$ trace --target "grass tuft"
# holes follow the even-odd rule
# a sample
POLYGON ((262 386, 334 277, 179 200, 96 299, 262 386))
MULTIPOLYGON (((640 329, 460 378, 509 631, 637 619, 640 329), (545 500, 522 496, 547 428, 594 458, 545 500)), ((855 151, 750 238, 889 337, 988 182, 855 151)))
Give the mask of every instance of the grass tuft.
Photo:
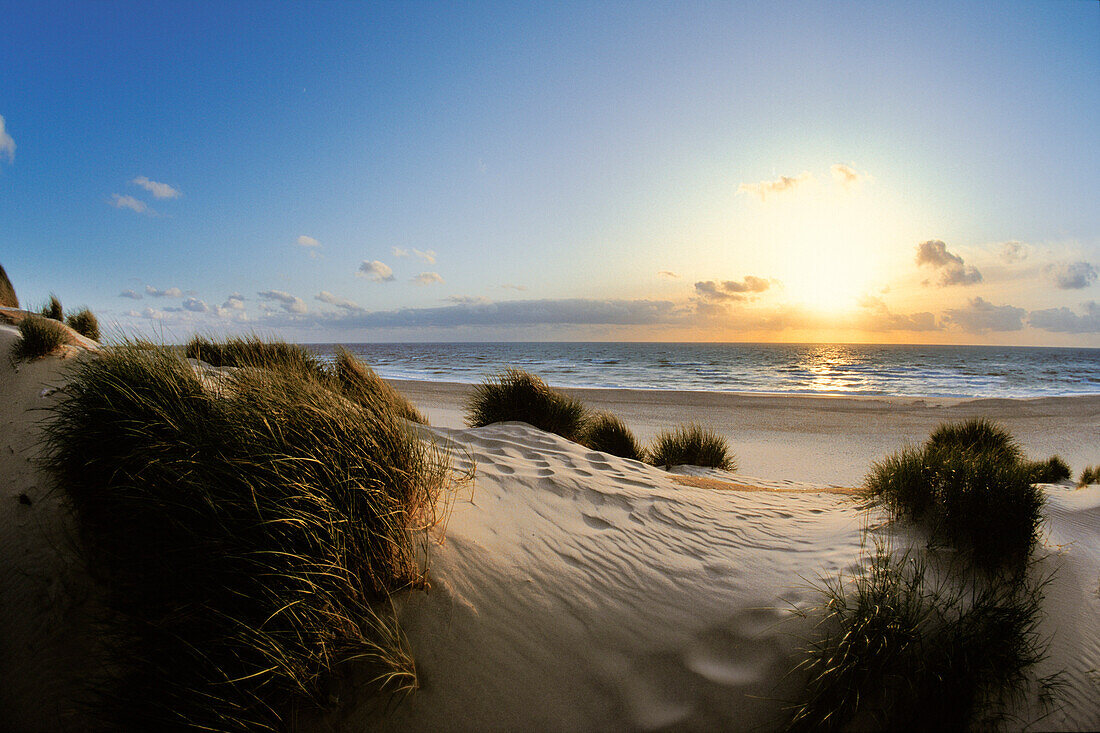
POLYGON ((19 308, 19 303, 17 295, 2 265, 0 265, 0 306, 14 308, 19 308))
POLYGON ((611 414, 601 413, 592 417, 589 421, 583 435, 582 443, 590 449, 607 453, 621 457, 640 461, 644 460, 645 451, 628 427, 619 419, 611 414))
POLYGON ((648 452, 648 462, 656 466, 670 467, 676 465, 688 465, 709 467, 733 471, 737 469, 737 461, 729 449, 726 439, 714 431, 697 424, 688 424, 671 431, 663 431, 657 436, 648 452))
POLYGON ((1019 460, 1019 452, 1009 434, 984 429, 991 424, 981 421, 980 431, 968 431, 965 426, 941 426, 921 449, 906 449, 874 464, 864 483, 866 495, 873 503, 882 503, 896 516, 909 518, 925 525, 933 538, 969 552, 980 566, 991 569, 1025 563, 1038 536, 1044 499, 1042 491, 1034 486, 1029 466, 1019 460), (998 436, 997 440, 944 440, 943 436, 965 436, 969 433, 998 436))
POLYGON ((68 342, 68 336, 62 326, 54 320, 28 313, 24 319, 19 323, 18 329, 21 339, 12 345, 10 357, 13 363, 42 357, 54 353, 63 345, 68 342))
MULTIPOLYGON (((881 545, 849 583, 842 577, 824 581, 822 607, 800 615, 821 615, 816 630, 819 634, 799 668, 809 679, 802 698, 795 706, 789 730, 962 730, 994 728, 1003 723, 1028 694, 1031 670, 1046 657, 1047 641, 1038 633, 1045 583, 1024 579, 1014 583, 952 575, 935 582, 925 561, 892 552, 881 545)), ((1039 681, 1039 702, 1049 705, 1055 677, 1039 681)))
POLYGON ((194 358, 216 367, 251 367, 263 369, 277 369, 281 371, 293 371, 318 378, 324 378, 327 373, 324 363, 315 355, 304 347, 279 340, 265 341, 256 336, 236 337, 220 342, 196 335, 185 346, 185 355, 189 358, 194 358))
POLYGON ((55 294, 51 293, 49 300, 40 310, 40 315, 60 322, 64 322, 64 317, 62 305, 59 299, 55 294))
POLYGON ((553 390, 539 377, 519 369, 509 369, 489 378, 475 388, 467 403, 465 413, 468 426, 477 427, 505 421, 521 421, 548 432, 554 433, 571 441, 580 442, 584 434, 588 418, 587 410, 581 402, 553 390))
POLYGON ((1100 483, 1100 465, 1087 467, 1082 471, 1077 484, 1081 487, 1093 484, 1100 483))
POLYGON ((66 320, 66 324, 75 331, 80 334, 95 341, 100 341, 100 330, 98 320, 89 308, 83 308, 74 313, 70 314, 66 320))
POLYGON ((446 460, 381 403, 348 400, 330 378, 311 373, 298 353, 281 345, 268 350, 249 345, 238 363, 248 365, 267 359, 265 368, 235 370, 209 390, 172 348, 127 340, 74 364, 72 378, 47 427, 47 465, 72 501, 90 568, 104 583, 120 637, 116 663, 121 675, 99 701, 105 729, 279 730, 294 700, 323 704, 322 685, 331 669, 350 659, 379 666, 378 680, 393 689, 415 685, 415 671, 385 610, 389 593, 422 584, 426 529, 435 522, 435 498, 447 478, 446 460))
POLYGON ((344 392, 349 398, 365 404, 379 403, 392 410, 399 416, 412 422, 426 425, 428 421, 400 392, 386 382, 372 369, 360 361, 345 348, 341 346, 337 348, 334 368, 336 376, 344 392))
POLYGON ((1010 461, 1019 461, 1023 459, 1023 453, 1014 437, 1004 428, 985 418, 977 418, 958 423, 945 423, 936 428, 930 435, 925 445, 929 450, 942 449, 953 449, 993 454, 1010 461))
POLYGON ((1070 467, 1066 461, 1059 456, 1055 455, 1044 461, 1026 461, 1025 465, 1029 476, 1029 480, 1033 483, 1058 483, 1070 479, 1072 475, 1070 467))

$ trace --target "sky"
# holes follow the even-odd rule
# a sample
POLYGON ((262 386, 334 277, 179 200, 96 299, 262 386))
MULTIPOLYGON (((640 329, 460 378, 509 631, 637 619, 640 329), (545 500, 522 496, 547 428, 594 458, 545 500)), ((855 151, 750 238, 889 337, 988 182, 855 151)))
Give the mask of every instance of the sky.
POLYGON ((54 292, 68 308, 89 306, 112 335, 144 335, 179 343, 193 335, 256 333, 302 342, 471 341, 756 341, 1100 346, 1100 3, 1084 0, 896 3, 616 2, 544 3, 0 2, 0 260, 24 306, 39 307, 54 292))

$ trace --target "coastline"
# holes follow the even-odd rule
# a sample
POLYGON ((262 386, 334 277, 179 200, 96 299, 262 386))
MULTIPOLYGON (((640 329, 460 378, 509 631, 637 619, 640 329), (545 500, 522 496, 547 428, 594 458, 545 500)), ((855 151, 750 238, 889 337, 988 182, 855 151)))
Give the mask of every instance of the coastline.
MULTIPOLYGON (((600 388, 560 388, 563 392, 581 400, 591 409, 611 412, 624 421, 644 443, 663 430, 687 422, 701 422, 726 436, 740 463, 739 476, 853 487, 860 482, 873 462, 906 445, 920 443, 940 422, 985 416, 1003 424, 1017 437, 1029 457, 1042 460, 1056 453, 1068 461, 1076 474, 1084 467, 1100 462, 1100 395, 1017 398, 973 398, 807 395, 600 388)), ((447 428, 464 428, 463 411, 464 398, 474 385, 455 382, 386 379, 427 415, 432 425, 447 428)))

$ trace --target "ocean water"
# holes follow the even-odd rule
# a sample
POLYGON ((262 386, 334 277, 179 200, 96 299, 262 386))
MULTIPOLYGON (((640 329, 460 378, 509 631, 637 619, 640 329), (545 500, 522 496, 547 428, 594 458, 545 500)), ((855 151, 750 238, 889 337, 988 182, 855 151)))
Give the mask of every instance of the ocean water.
MULTIPOLYGON (((1025 397, 1100 394, 1100 349, 947 346, 812 344, 595 343, 395 343, 345 344, 348 349, 386 378, 474 383, 506 367, 517 367, 537 374, 553 386, 839 395, 843 394, 957 397, 1025 397)), ((330 359, 333 345, 314 344, 309 347, 330 359)))

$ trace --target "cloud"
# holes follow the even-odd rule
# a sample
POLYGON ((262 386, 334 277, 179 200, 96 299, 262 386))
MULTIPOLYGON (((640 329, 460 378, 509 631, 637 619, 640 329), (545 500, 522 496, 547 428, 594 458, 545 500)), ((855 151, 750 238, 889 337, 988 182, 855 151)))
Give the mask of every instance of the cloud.
POLYGON ((422 251, 414 248, 409 250, 393 246, 392 251, 394 256, 400 258, 415 257, 428 264, 434 264, 436 261, 436 254, 434 250, 422 251))
POLYGON ((259 292, 258 294, 261 298, 278 301, 286 312, 291 313, 302 314, 306 313, 308 309, 306 304, 302 299, 292 295, 283 291, 271 290, 259 292))
POLYGON ((416 285, 425 286, 444 282, 444 280, 438 273, 432 272, 422 272, 411 279, 416 285))
POLYGON ((243 296, 238 293, 235 293, 228 296, 225 302, 219 307, 228 310, 234 310, 241 311, 245 310, 245 304, 243 296))
POLYGON ((350 300, 338 297, 327 291, 322 291, 314 297, 317 300, 332 305, 350 312, 362 312, 364 309, 354 302, 350 300))
POLYGON ((961 285, 965 286, 982 282, 983 278, 981 274, 975 267, 965 264, 961 256, 948 251, 944 242, 940 240, 929 240, 917 245, 916 262, 918 266, 928 265, 940 271, 940 286, 961 285))
POLYGON ((1100 333, 1100 305, 1093 301, 1089 301, 1083 304, 1084 313, 1080 315, 1065 307, 1033 311, 1029 315, 1029 323, 1032 327, 1052 332, 1077 334, 1094 333, 1100 333))
POLYGON ((992 304, 980 297, 972 298, 966 307, 945 310, 942 321, 946 324, 955 326, 966 332, 973 333, 1017 331, 1023 329, 1023 319, 1026 313, 1024 309, 1009 305, 997 306, 992 304))
POLYGON ((830 167, 830 172, 833 179, 836 183, 846 189, 853 188, 869 178, 866 174, 862 174, 856 171, 852 168, 843 164, 835 164, 830 167))
POLYGON ((703 299, 713 301, 741 301, 752 298, 752 294, 760 293, 769 289, 770 285, 769 280, 749 275, 744 277, 741 282, 733 281, 700 281, 695 283, 695 291, 703 299))
POLYGON ((137 213, 154 214, 157 213, 143 202, 129 195, 121 195, 116 193, 112 195, 111 205, 121 209, 129 209, 137 213))
POLYGON ((378 260, 370 261, 363 260, 356 274, 359 277, 364 277, 376 282, 383 282, 395 280, 392 268, 378 260))
POLYGON ((1012 264, 1026 259, 1028 255, 1027 246, 1019 241, 1008 241, 1001 244, 1000 258, 1007 264, 1012 264))
POLYGON ((6 154, 9 163, 13 162, 16 146, 14 140, 5 130, 5 121, 3 116, 0 116, 0 159, 6 154))
POLYGON ((150 307, 147 307, 140 312, 136 310, 131 310, 127 311, 126 315, 135 318, 142 318, 152 320, 159 320, 163 319, 165 315, 164 312, 150 307))
POLYGON ((1044 272, 1048 275, 1059 289, 1082 289, 1089 286, 1097 279, 1098 273, 1096 268, 1088 262, 1080 261, 1072 263, 1062 263, 1049 265, 1044 268, 1044 272))
POLYGON ((139 300, 143 299, 143 295, 131 289, 128 289, 119 293, 119 297, 127 298, 135 300, 139 300))
POLYGON ((856 327, 862 330, 873 331, 925 331, 940 330, 933 313, 927 312, 922 312, 910 314, 898 314, 891 312, 883 300, 874 296, 866 295, 859 301, 859 305, 865 312, 858 320, 856 327))
POLYGON ((181 197, 181 192, 168 184, 153 181, 144 176, 139 176, 131 182, 149 191, 156 199, 171 199, 181 197))
POLYGON ((491 302, 491 300, 484 296, 451 295, 446 298, 447 301, 457 304, 471 305, 472 304, 486 304, 491 302))
POLYGON ((681 275, 671 271, 663 270, 658 272, 658 276, 661 277, 671 279, 680 279, 681 275))
POLYGON ((509 284, 511 283, 506 283, 499 286, 504 289, 508 289, 522 292, 527 290, 527 286, 523 285, 509 284))
POLYGON ((171 287, 164 290, 158 290, 147 284, 144 291, 151 296, 160 298, 161 297, 165 297, 178 298, 183 297, 184 293, 177 287, 171 287))
POLYGON ((306 235, 300 235, 296 241, 297 245, 309 248, 321 248, 321 243, 316 239, 306 235))
POLYGON ((210 309, 205 302, 193 297, 186 300, 182 303, 182 308, 188 311, 200 313, 205 313, 210 311, 210 309))
POLYGON ((765 201, 768 197, 791 191, 802 184, 812 180, 813 176, 808 172, 804 172, 795 177, 781 176, 773 181, 762 181, 754 183, 741 183, 738 188, 738 193, 748 193, 759 197, 760 201, 765 201))

